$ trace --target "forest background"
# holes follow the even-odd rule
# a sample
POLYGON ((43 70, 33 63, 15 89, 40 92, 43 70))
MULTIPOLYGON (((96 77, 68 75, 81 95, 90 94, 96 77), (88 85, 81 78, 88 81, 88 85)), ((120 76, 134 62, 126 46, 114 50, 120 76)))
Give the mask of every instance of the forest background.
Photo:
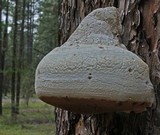
POLYGON ((11 132, 16 135, 21 134, 36 134, 46 134, 49 132, 54 132, 53 129, 53 109, 47 105, 39 101, 35 95, 34 84, 35 75, 35 70, 37 65, 42 58, 50 51, 58 45, 57 41, 58 21, 58 0, 0 0, 0 116, 0 134, 8 134, 7 135, 11 132), (43 130, 43 124, 51 124, 50 129, 46 130, 46 128, 43 130), (41 127, 39 128, 36 126, 31 126, 37 124, 41 127), (35 132, 29 129, 34 128, 35 132), (13 133, 12 128, 16 131, 13 133), (23 129, 28 131, 24 132, 23 129), (31 131, 33 133, 27 133, 31 131))

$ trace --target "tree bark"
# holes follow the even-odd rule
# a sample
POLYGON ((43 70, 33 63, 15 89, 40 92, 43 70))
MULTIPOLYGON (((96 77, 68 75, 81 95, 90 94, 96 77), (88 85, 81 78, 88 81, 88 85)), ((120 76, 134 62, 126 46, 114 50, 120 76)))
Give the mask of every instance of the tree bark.
POLYGON ((22 68, 24 57, 23 58, 24 48, 24 28, 25 18, 25 14, 26 0, 23 0, 22 13, 22 18, 21 29, 20 34, 21 32, 20 37, 20 44, 19 48, 18 52, 19 50, 18 63, 18 67, 17 76, 17 80, 16 95, 16 113, 20 114, 19 113, 19 108, 20 96, 20 92, 21 86, 20 88, 21 84, 21 74, 22 68))
POLYGON ((145 61, 148 65, 150 69, 150 78, 153 84, 157 101, 154 105, 145 112, 137 114, 133 112, 129 113, 115 113, 94 115, 88 115, 76 114, 61 109, 55 108, 56 134, 59 135, 63 134, 64 135, 159 135, 160 133, 159 128, 160 126, 158 114, 159 114, 159 109, 158 102, 159 104, 160 72, 159 54, 160 24, 160 0, 145 1, 139 0, 101 0, 84 0, 80 1, 74 0, 62 0, 60 4, 60 12, 59 19, 60 17, 59 34, 59 43, 62 44, 66 41, 84 17, 93 10, 100 7, 115 6, 119 8, 120 12, 123 29, 121 35, 121 42, 131 51, 136 54, 145 61))
POLYGON ((3 48, 2 39, 2 0, 0 0, 0 115, 2 115, 2 100, 3 86, 3 77, 2 62, 2 48, 3 50, 2 46, 3 48))
POLYGON ((27 57, 28 65, 31 65, 32 63, 32 58, 33 44, 33 31, 34 17, 34 12, 33 14, 34 10, 34 7, 33 6, 34 0, 31 0, 31 2, 28 2, 27 7, 28 14, 27 15, 27 30, 28 28, 27 33, 27 57))
MULTIPOLYGON (((1 53, 1 57, 0 62, 1 60, 0 66, 1 64, 1 70, 0 68, 1 72, 0 79, 1 77, 0 82, 1 83, 0 86, 1 92, 0 96, 1 94, 0 98, 1 96, 1 101, 0 101, 1 103, 2 104, 2 99, 3 95, 2 97, 4 90, 4 74, 5 60, 5 56, 8 44, 8 30, 7 32, 8 28, 8 22, 9 8, 9 0, 7 0, 6 3, 6 10, 5 8, 6 12, 5 25, 4 31, 3 34, 4 32, 3 37, 3 41, 1 41, 2 46, 1 53)), ((1 110, 0 112, 1 112, 0 114, 2 114, 2 106, 1 104, 0 110, 1 110)), ((2 39, 2 34, 1 37, 2 39)), ((2 33, 1 31, 0 33, 2 33)))
POLYGON ((14 118, 16 114, 16 108, 15 99, 16 93, 15 95, 16 90, 15 92, 16 86, 16 69, 17 53, 17 42, 18 44, 17 39, 18 25, 17 20, 18 22, 18 0, 15 1, 15 5, 14 20, 14 32, 13 39, 13 43, 12 56, 13 54, 12 59, 12 73, 11 88, 11 114, 13 117, 14 118))

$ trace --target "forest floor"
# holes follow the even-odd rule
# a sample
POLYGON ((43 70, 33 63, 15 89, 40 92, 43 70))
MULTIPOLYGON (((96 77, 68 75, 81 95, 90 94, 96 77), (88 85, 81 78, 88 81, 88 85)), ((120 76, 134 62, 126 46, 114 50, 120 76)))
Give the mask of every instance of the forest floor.
POLYGON ((3 116, 0 116, 0 135, 53 135, 55 134, 54 115, 54 109, 53 107, 46 104, 38 99, 34 98, 30 100, 29 105, 28 107, 23 99, 22 101, 21 99, 20 106, 20 115, 19 113, 15 119, 14 120, 11 116, 10 109, 11 108, 10 101, 9 99, 4 99, 3 106, 3 116))

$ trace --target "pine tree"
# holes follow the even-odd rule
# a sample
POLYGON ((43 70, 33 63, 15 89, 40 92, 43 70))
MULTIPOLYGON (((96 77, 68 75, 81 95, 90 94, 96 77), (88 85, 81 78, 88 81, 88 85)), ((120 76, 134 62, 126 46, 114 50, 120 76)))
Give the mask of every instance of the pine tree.
POLYGON ((2 0, 0 0, 0 115, 2 115, 2 100, 3 86, 3 74, 2 59, 2 52, 3 48, 1 47, 3 47, 2 40, 2 0))
MULTIPOLYGON (((123 28, 121 36, 122 41, 128 49, 136 54, 144 60, 148 65, 150 69, 150 77, 153 84, 156 95, 157 103, 159 102, 159 70, 159 40, 160 36, 159 23, 160 22, 159 18, 160 2, 159 0, 147 1, 136 1, 120 0, 122 1, 114 0, 94 0, 90 1, 86 0, 81 1, 73 0, 72 1, 66 0, 62 0, 60 4, 60 32, 60 44, 64 43, 72 33, 84 17, 93 10, 97 8, 111 6, 117 6, 120 10, 123 28)), ((158 119, 158 110, 155 105, 151 108, 150 108, 145 112, 137 114, 133 112, 128 114, 124 113, 119 113, 103 114, 95 115, 97 114, 89 115, 76 114, 60 109, 56 109, 55 113, 56 115, 56 124, 57 134, 74 135, 74 134, 79 135, 128 135, 156 135, 160 134, 159 130, 159 124, 154 120, 158 119)))
POLYGON ((13 38, 13 42, 12 57, 12 75, 11 90, 11 113, 13 117, 14 118, 16 114, 16 105, 15 101, 16 93, 16 78, 17 80, 16 76, 16 72, 17 64, 16 66, 17 58, 17 46, 18 40, 17 36, 18 32, 18 7, 19 1, 17 0, 15 2, 14 18, 14 29, 13 38))

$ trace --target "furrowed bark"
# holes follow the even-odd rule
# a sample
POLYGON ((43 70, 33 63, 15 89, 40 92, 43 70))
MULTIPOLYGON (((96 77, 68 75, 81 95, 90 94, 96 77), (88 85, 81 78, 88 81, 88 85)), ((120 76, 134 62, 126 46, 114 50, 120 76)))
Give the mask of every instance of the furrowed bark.
POLYGON ((84 17, 93 10, 100 7, 114 6, 119 7, 123 29, 121 36, 121 42, 125 44, 128 49, 138 55, 144 61, 149 65, 150 71, 150 78, 154 86, 155 93, 157 101, 153 107, 148 109, 146 112, 137 114, 133 112, 129 114, 123 113, 101 114, 97 115, 88 115, 76 114, 60 109, 56 108, 55 112, 56 120, 56 134, 72 135, 76 134, 77 135, 132 135, 156 135, 160 134, 159 129, 160 125, 159 120, 159 105, 158 107, 159 99, 159 87, 160 89, 159 80, 160 71, 159 60, 159 54, 160 22, 160 0, 146 1, 132 0, 134 1, 128 0, 115 1, 111 0, 95 0, 91 1, 87 0, 80 1, 72 0, 62 0, 60 6, 60 12, 59 19, 60 23, 59 30, 60 44, 64 43, 72 33, 84 17))

